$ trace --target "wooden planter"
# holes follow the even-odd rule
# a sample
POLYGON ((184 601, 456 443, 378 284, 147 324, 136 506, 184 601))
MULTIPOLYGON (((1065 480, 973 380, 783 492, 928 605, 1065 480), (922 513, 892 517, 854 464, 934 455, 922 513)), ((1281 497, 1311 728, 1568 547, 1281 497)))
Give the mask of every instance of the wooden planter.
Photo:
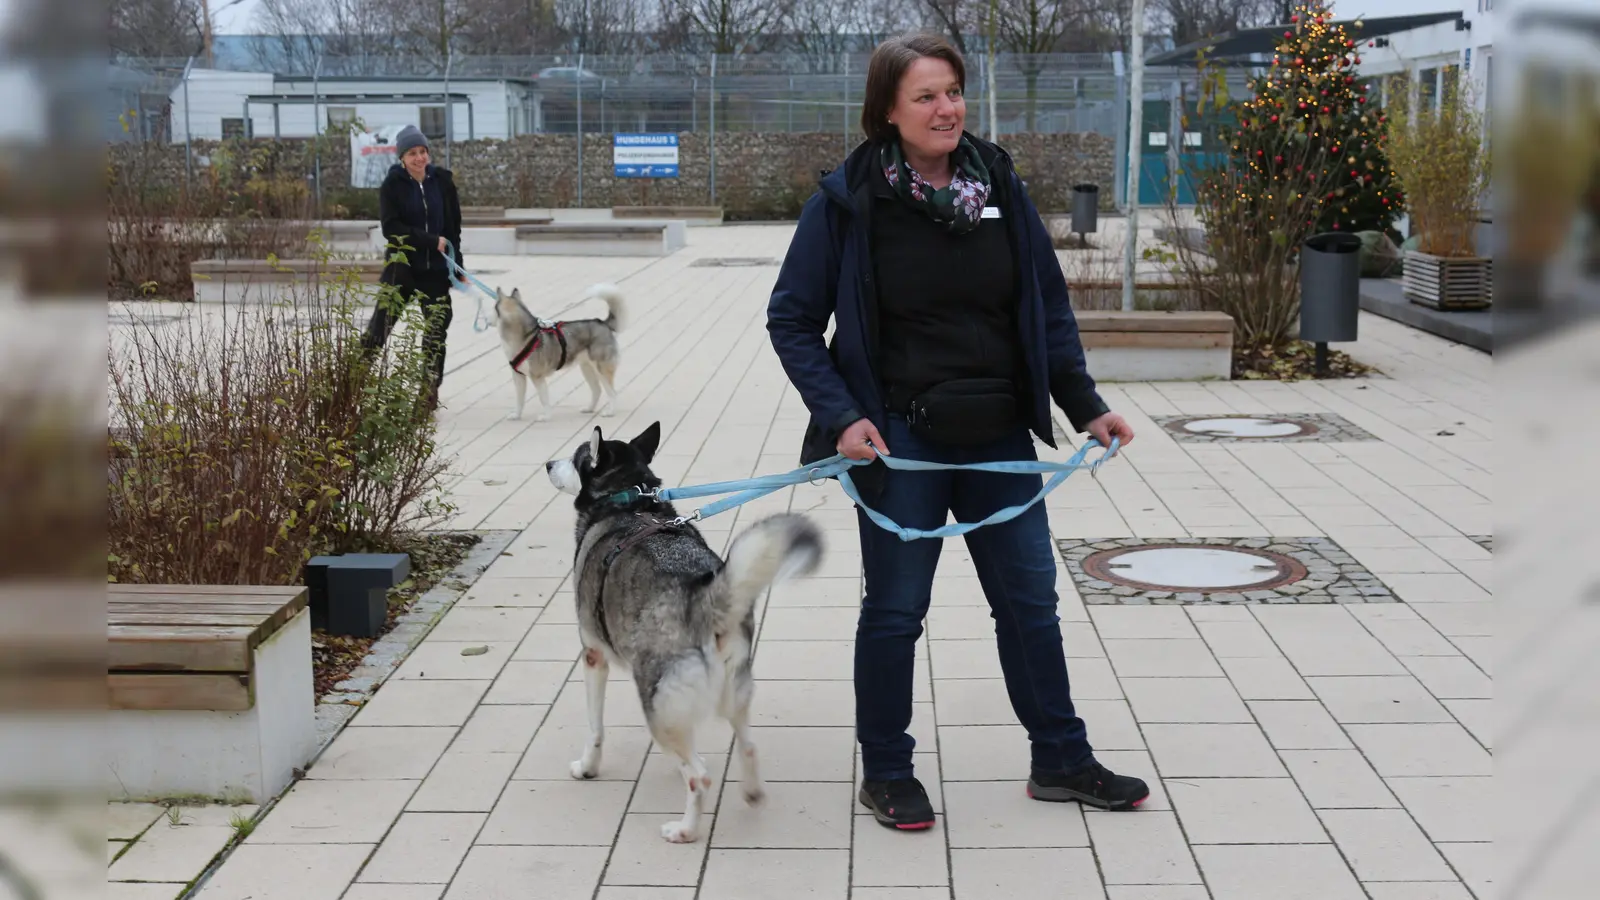
POLYGON ((1492 259, 1479 257, 1441 257, 1412 250, 1406 252, 1403 279, 1403 293, 1413 303, 1440 310, 1480 310, 1490 307, 1492 300, 1492 259))

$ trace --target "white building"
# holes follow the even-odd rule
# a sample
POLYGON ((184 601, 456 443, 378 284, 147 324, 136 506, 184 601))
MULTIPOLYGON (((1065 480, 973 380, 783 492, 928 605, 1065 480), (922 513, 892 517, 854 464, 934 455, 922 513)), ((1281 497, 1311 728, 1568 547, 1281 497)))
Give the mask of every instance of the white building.
POLYGON ((191 68, 187 77, 171 91, 171 141, 181 143, 188 139, 218 139, 243 136, 309 138, 335 125, 358 120, 369 129, 415 123, 432 140, 506 139, 543 130, 542 97, 530 80, 502 78, 403 77, 399 78, 278 76, 268 73, 191 68))

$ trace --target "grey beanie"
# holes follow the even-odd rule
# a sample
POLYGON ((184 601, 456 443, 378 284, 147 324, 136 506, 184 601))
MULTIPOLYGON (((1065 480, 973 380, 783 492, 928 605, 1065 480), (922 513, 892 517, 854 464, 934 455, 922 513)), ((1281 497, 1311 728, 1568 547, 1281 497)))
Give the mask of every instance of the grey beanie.
POLYGON ((397 155, 402 157, 411 149, 415 147, 429 147, 427 139, 421 131, 414 125, 407 125, 400 130, 395 139, 395 143, 397 155))

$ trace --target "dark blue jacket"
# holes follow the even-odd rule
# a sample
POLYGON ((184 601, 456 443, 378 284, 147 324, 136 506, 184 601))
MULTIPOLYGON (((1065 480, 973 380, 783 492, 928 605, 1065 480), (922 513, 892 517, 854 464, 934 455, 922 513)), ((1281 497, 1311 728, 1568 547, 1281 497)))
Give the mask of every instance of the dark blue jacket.
MULTIPOLYGON (((877 317, 869 218, 875 193, 871 179, 878 159, 877 147, 865 142, 839 168, 821 178, 820 189, 805 205, 768 305, 768 332, 781 363, 812 415, 801 450, 801 465, 834 455, 839 432, 864 416, 882 432, 886 430, 886 411, 875 363, 877 356, 877 317), (836 324, 832 345, 823 341, 830 317, 836 324)), ((1050 237, 1004 149, 970 135, 989 167, 993 184, 989 205, 999 207, 1008 229, 1019 274, 1019 329, 1030 382, 1021 386, 1030 428, 1047 446, 1056 447, 1049 406, 1053 398, 1077 430, 1108 410, 1089 375, 1065 280, 1050 237)))

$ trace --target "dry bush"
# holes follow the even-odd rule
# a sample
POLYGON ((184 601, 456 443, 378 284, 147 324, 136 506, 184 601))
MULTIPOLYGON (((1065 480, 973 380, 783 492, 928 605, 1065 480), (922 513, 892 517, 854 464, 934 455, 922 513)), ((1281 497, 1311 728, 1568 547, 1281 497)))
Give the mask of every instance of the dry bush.
MULTIPOLYGON (((1192 181, 1196 202, 1195 213, 1203 230, 1203 241, 1175 241, 1171 262, 1179 280, 1194 291, 1201 308, 1225 312, 1235 320, 1235 348, 1242 352, 1286 345, 1297 331, 1300 307, 1298 276, 1300 247, 1314 233, 1324 200, 1332 194, 1335 178, 1325 172, 1327 151, 1306 135, 1304 121, 1287 128, 1251 128, 1248 108, 1226 100, 1225 87, 1215 73, 1202 80, 1204 103, 1221 103, 1241 125, 1222 127, 1222 135, 1232 150, 1218 161, 1181 176, 1192 181), (1243 160, 1254 160, 1267 177, 1252 173, 1243 160)), ((1180 222, 1176 183, 1165 201, 1170 218, 1180 222)))
POLYGON ((355 314, 361 288, 349 272, 341 282, 320 286, 279 306, 224 306, 219 317, 206 318, 201 307, 176 324, 138 324, 108 356, 111 398, 110 443, 113 457, 108 485, 109 576, 116 582, 199 584, 297 584, 304 562, 314 555, 391 547, 411 531, 451 512, 442 490, 447 461, 439 457, 434 420, 419 400, 429 377, 421 345, 421 304, 407 304, 402 322, 383 350, 365 359, 355 314))

